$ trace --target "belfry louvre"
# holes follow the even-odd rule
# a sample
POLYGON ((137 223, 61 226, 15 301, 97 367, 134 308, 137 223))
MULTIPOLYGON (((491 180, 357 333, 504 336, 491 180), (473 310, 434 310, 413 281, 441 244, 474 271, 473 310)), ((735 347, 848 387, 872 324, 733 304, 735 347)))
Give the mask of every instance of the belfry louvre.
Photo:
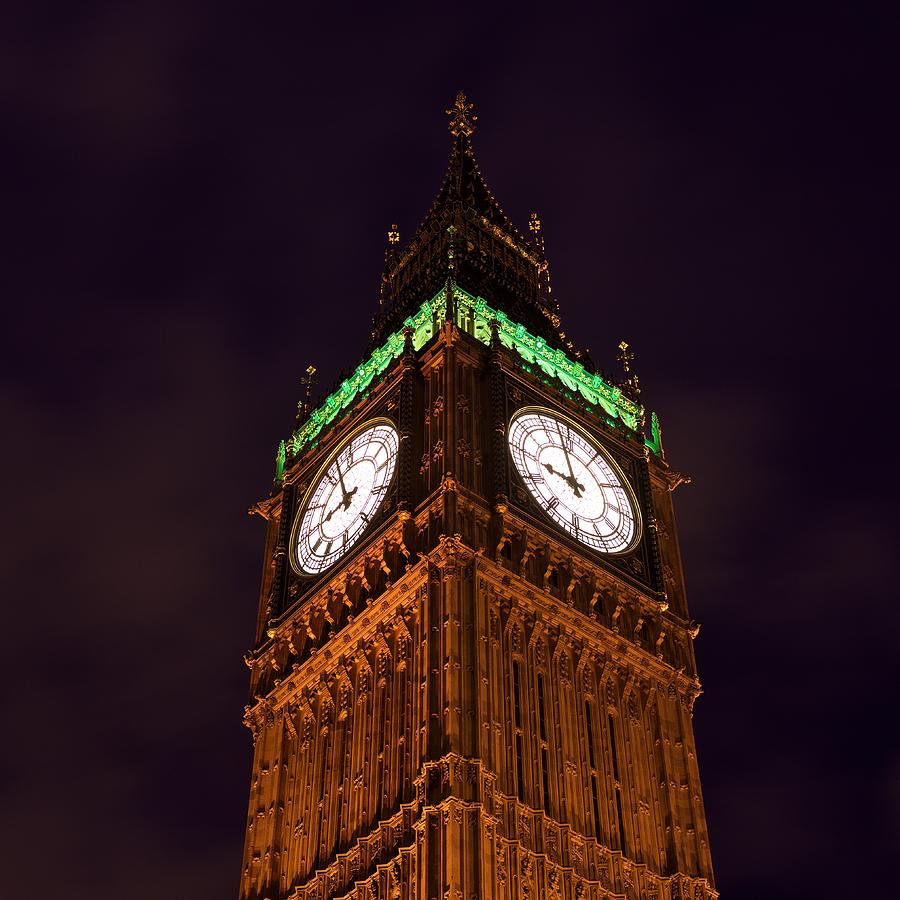
POLYGON ((607 377, 560 332, 538 215, 531 216, 527 237, 513 226, 487 187, 473 156, 473 108, 461 93, 449 112, 452 149, 444 184, 421 226, 405 247, 395 226, 389 232, 381 296, 368 353, 353 373, 317 407, 302 401, 295 430, 278 448, 274 491, 251 509, 268 522, 255 648, 245 657, 251 672, 251 700, 244 717, 255 742, 240 900, 551 898, 697 900, 716 897, 691 717, 700 692, 672 504, 672 490, 684 479, 666 464, 658 418, 645 413, 627 345, 621 344, 622 379, 607 377))

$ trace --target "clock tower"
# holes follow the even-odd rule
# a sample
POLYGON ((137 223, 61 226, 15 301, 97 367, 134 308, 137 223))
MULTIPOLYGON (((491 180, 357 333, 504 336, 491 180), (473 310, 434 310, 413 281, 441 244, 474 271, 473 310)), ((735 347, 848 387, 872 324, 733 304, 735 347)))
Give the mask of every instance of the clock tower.
POLYGON ((657 416, 645 414, 626 344, 619 345, 626 376, 617 381, 603 373, 560 332, 537 214, 523 236, 507 218, 479 172, 470 143, 476 117, 462 93, 449 111, 452 149, 444 184, 421 226, 405 247, 392 226, 371 344, 359 366, 317 407, 302 402, 295 431, 278 447, 274 491, 250 510, 268 521, 256 640, 247 656, 252 694, 245 716, 254 745, 240 900, 551 898, 698 900, 716 897, 691 718, 699 688, 693 646, 698 629, 688 613, 670 493, 684 479, 667 466, 657 416))

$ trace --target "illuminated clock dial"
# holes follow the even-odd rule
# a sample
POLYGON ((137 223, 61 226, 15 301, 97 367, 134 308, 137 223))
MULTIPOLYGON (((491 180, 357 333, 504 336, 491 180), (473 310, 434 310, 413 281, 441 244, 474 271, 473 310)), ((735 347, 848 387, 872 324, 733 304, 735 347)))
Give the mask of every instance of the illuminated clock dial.
POLYGON ((508 441, 514 465, 528 489, 549 518, 582 543, 606 554, 622 553, 634 546, 640 537, 640 518, 631 490, 618 467, 599 445, 578 428, 544 409, 527 407, 515 415, 509 426, 508 441))
POLYGON ((306 495, 294 525, 292 543, 294 565, 302 574, 317 574, 327 569, 353 547, 372 521, 386 497, 395 473, 399 440, 397 430, 386 420, 380 420, 375 424, 371 424, 351 437, 333 454, 315 479, 306 495))

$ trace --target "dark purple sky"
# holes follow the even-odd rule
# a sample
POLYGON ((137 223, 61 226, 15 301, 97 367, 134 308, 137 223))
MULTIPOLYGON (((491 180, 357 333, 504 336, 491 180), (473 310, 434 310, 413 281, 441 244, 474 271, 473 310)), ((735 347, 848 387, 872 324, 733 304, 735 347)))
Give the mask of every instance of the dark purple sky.
POLYGON ((648 405, 660 411, 671 465, 696 477, 675 495, 705 694, 694 711, 718 886, 730 900, 867 895, 894 883, 900 850, 895 475, 897 246, 896 32, 872 5, 821 8, 814 17, 739 4, 580 11, 557 4, 374 6, 366 13, 333 3, 286 15, 270 5, 134 2, 41 6, 0 14, 3 212, 0 412, 7 436, 0 446, 4 483, 5 733, 0 801, 5 893, 92 898, 216 900, 236 894, 248 786, 249 736, 240 723, 248 676, 240 657, 252 640, 264 529, 244 511, 268 491, 276 442, 290 431, 302 368, 314 360, 326 386, 361 356, 376 303, 386 227, 397 220, 405 241, 438 191, 450 146, 443 111, 462 87, 478 105, 477 156, 489 185, 520 227, 539 208, 566 331, 610 370, 620 338, 632 341, 648 405))

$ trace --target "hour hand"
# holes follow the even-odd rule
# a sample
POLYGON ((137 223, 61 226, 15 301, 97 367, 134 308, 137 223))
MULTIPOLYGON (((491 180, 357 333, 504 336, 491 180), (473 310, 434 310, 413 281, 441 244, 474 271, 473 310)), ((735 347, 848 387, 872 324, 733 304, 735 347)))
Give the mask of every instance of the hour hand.
POLYGON ((548 463, 544 463, 544 468, 550 473, 557 476, 567 483, 572 490, 576 497, 580 499, 584 486, 580 484, 574 476, 574 474, 568 475, 554 469, 552 465, 548 463))
POLYGON ((573 475, 569 476, 561 476, 563 478, 573 491, 575 497, 580 499, 585 488, 573 475))
POLYGON ((348 493, 344 480, 340 465, 339 457, 335 462, 339 479, 341 491, 343 496, 343 501, 345 509, 349 507, 349 499, 355 491, 348 493))
POLYGON ((351 504, 352 498, 357 491, 357 486, 354 486, 350 491, 344 494, 338 505, 328 512, 323 521, 329 521, 335 513, 342 509, 347 510, 351 504))

